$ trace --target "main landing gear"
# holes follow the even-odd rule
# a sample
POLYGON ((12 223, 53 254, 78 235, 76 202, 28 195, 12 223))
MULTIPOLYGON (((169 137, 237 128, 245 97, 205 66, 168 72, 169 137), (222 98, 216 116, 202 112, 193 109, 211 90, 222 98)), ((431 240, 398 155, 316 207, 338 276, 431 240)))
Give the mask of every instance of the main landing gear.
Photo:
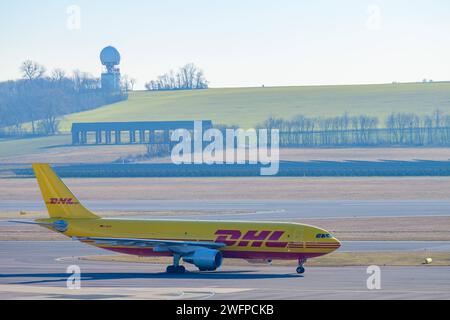
POLYGON ((305 264, 307 260, 305 259, 299 259, 298 263, 299 263, 297 268, 296 271, 298 274, 302 274, 306 272, 305 271, 304 264, 305 264))
POLYGON ((176 254, 174 254, 173 259, 173 265, 168 266, 166 270, 167 273, 172 274, 182 274, 186 271, 184 266, 179 265, 180 260, 181 256, 176 254))

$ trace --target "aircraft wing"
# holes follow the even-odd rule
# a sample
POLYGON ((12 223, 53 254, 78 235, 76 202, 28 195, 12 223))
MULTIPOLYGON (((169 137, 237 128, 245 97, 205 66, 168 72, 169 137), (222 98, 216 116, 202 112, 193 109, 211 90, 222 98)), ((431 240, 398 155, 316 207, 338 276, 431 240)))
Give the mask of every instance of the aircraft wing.
POLYGON ((93 241, 98 245, 104 244, 118 246, 145 247, 156 247, 160 249, 166 248, 167 250, 175 252, 194 247, 201 247, 213 249, 217 249, 227 246, 223 243, 210 242, 192 241, 172 240, 150 239, 128 238, 114 238, 92 237, 74 237, 73 240, 86 241, 93 241))
POLYGON ((37 225, 50 226, 54 225, 52 223, 36 222, 32 221, 20 220, 9 220, 11 221, 6 221, 10 223, 24 224, 37 225))

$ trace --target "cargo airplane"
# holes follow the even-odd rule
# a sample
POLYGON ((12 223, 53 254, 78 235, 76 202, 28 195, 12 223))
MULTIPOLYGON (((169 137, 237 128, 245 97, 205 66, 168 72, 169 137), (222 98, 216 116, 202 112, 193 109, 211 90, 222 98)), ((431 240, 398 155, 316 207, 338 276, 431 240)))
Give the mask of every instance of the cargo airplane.
POLYGON ((265 222, 158 220, 109 219, 99 217, 84 207, 55 173, 48 164, 34 164, 33 169, 50 217, 25 223, 37 224, 81 242, 111 251, 138 256, 173 256, 173 264, 167 267, 167 273, 185 273, 185 267, 180 264, 180 260, 194 265, 201 271, 213 271, 221 266, 223 258, 244 259, 250 262, 269 262, 273 260, 298 260, 297 273, 305 273, 304 263, 310 258, 318 257, 336 251, 342 245, 335 237, 325 230, 308 225, 293 223, 265 222))

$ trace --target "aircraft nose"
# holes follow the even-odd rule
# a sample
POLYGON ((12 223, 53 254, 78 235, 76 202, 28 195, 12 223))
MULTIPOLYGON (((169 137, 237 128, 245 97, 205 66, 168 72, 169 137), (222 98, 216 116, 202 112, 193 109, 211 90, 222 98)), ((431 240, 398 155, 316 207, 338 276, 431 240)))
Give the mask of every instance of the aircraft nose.
POLYGON ((332 239, 334 244, 335 244, 335 250, 339 249, 340 248, 342 244, 341 243, 337 238, 333 237, 332 239))

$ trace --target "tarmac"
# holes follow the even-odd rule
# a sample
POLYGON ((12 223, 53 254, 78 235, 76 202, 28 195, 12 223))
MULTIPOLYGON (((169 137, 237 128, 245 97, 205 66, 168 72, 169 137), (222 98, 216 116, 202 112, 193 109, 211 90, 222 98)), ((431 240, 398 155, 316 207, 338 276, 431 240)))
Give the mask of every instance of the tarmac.
POLYGON ((380 280, 381 289, 368 289, 367 282, 370 276, 366 267, 309 267, 304 275, 297 275, 293 267, 286 267, 259 265, 239 266, 226 266, 215 272, 198 272, 195 267, 187 265, 188 273, 181 275, 166 275, 164 265, 155 264, 86 261, 75 258, 84 255, 102 254, 106 252, 74 241, 2 241, 0 245, 0 299, 237 299, 266 300, 291 299, 450 299, 450 267, 421 266, 417 267, 381 267, 380 280), (81 272, 81 289, 69 289, 66 284, 71 273, 66 272, 70 265, 78 265, 81 272))
MULTIPOLYGON (((107 201, 83 201, 84 205, 93 211, 130 211, 134 212, 145 211, 179 211, 206 212, 200 217, 204 219, 227 220, 237 220, 241 219, 254 221, 273 220, 277 221, 284 220, 330 218, 352 218, 379 217, 450 216, 450 201, 445 200, 417 201, 296 201, 278 200, 238 201, 180 200, 176 201, 164 200, 109 200, 107 201), (208 214, 207 211, 226 211, 222 214, 208 214)), ((45 210, 45 204, 41 201, 2 200, 0 204, 0 211, 34 211, 45 210)), ((199 219, 198 215, 190 215, 185 213, 181 216, 174 215, 161 217, 168 219, 199 219)))
MULTIPOLYGON (((421 266, 417 267, 381 267, 380 281, 381 289, 369 289, 367 283, 369 276, 367 267, 310 267, 304 275, 295 274, 295 267, 268 266, 264 265, 226 266, 215 272, 200 272, 193 266, 187 265, 188 273, 181 275, 170 275, 165 273, 165 266, 161 264, 105 262, 78 260, 79 256, 111 253, 73 241, 0 241, 0 299, 234 299, 238 300, 323 299, 450 299, 450 267, 421 266), (68 278, 71 274, 66 272, 70 265, 78 265, 81 270, 81 289, 70 289, 66 286, 68 278)), ((282 221, 313 218, 348 218, 369 217, 450 216, 450 201, 231 201, 119 201, 87 201, 86 206, 93 210, 152 211, 176 210, 185 211, 205 211, 203 215, 172 215, 169 219, 219 219, 223 220, 282 221), (225 210, 230 213, 218 215, 206 211, 225 210), (229 212, 239 210, 247 213, 229 212)), ((450 252, 450 242, 442 241, 352 241, 343 243, 340 251, 416 251, 425 250, 450 252)), ((42 202, 1 201, 0 211, 25 210, 44 210, 42 202)), ((8 223, 1 220, 1 226, 8 223)), ((137 214, 137 218, 145 216, 137 214)))

